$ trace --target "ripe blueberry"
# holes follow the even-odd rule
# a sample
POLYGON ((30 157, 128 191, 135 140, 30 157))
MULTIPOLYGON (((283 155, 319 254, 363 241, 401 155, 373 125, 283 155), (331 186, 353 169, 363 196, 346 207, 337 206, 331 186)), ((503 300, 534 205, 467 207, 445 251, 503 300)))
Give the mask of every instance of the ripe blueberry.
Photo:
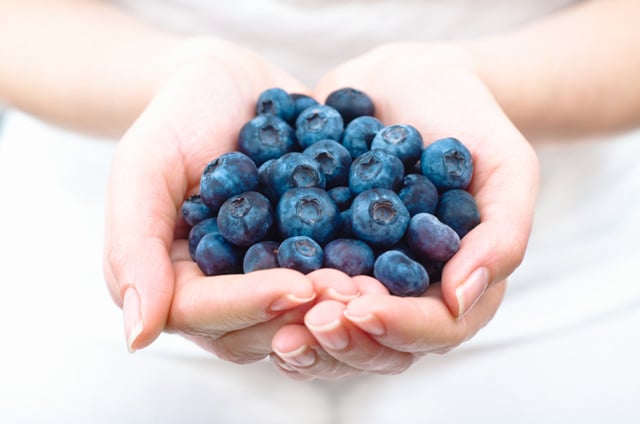
POLYGON ((334 108, 342 115, 345 124, 347 124, 357 117, 364 116, 372 116, 375 112, 374 104, 371 98, 365 93, 359 90, 349 87, 345 87, 330 93, 324 103, 334 108))
POLYGON ((276 207, 276 224, 282 238, 304 235, 310 237, 320 244, 323 245, 335 237, 340 229, 341 220, 340 211, 325 190, 317 188, 295 188, 286 192, 281 198, 276 207))
POLYGON ((475 199, 469 192, 462 190, 449 190, 441 195, 439 201, 435 214, 439 220, 454 229, 461 239, 471 230, 480 223, 480 214, 475 199))
POLYGON ((361 275, 370 275, 372 271, 375 258, 373 251, 367 244, 360 240, 354 239, 339 238, 331 241, 324 247, 324 267, 340 270, 350 276, 361 275))
POLYGON ((468 149, 458 140, 454 138, 446 138, 435 141, 422 151, 420 163, 422 174, 431 180, 440 192, 452 189, 466 189, 470 182, 473 172, 473 164, 472 157, 468 149))
POLYGON ((429 284, 429 277, 424 267, 419 263, 415 261, 402 252, 397 250, 390 250, 381 254, 375 261, 373 273, 375 277, 388 289, 391 294, 399 296, 420 296, 425 292, 429 284))
POLYGON ((283 240, 278 249, 277 257, 280 267, 293 269, 306 274, 322 267, 323 261, 323 251, 321 247, 317 242, 310 238, 305 236, 295 236, 283 240))
POLYGON ((323 105, 316 105, 303 110, 296 120, 296 134, 299 145, 303 150, 318 141, 325 139, 330 139, 340 141, 343 133, 344 127, 343 119, 337 110, 329 106, 323 105))
POLYGON ((395 190, 399 187, 404 174, 404 168, 400 159, 394 155, 383 150, 375 149, 367 152, 358 157, 352 162, 349 172, 349 187, 355 195, 369 189, 376 188, 383 188, 395 190))
POLYGON ((276 116, 267 114, 268 115, 259 115, 243 125, 240 131, 238 139, 239 150, 248 156, 259 166, 268 160, 277 158, 288 152, 294 151, 297 147, 294 129, 283 120, 276 116))
POLYGON ((406 235, 409 246, 415 254, 425 259, 444 262, 449 260, 459 249, 460 239, 456 232, 450 227, 440 221, 433 215, 426 213, 419 213, 411 218, 406 235))
POLYGON ((396 193, 387 189, 370 189, 358 194, 353 200, 351 208, 351 223, 352 229, 357 238, 366 242, 376 248, 382 248, 392 246, 402 239, 409 224, 410 216, 406 208, 396 193))
POLYGON ((235 245, 240 246, 247 247, 263 239, 268 233, 273 222, 273 209, 268 199, 260 193, 254 191, 250 191, 229 198, 221 207, 217 218, 217 222, 219 231, 226 240, 235 245))
POLYGON ((200 184, 200 194, 202 200, 212 211, 216 215, 220 207, 229 197, 248 191, 255 190, 259 182, 259 174, 255 163, 246 155, 238 151, 234 152, 225 153, 207 165, 202 174, 200 184))

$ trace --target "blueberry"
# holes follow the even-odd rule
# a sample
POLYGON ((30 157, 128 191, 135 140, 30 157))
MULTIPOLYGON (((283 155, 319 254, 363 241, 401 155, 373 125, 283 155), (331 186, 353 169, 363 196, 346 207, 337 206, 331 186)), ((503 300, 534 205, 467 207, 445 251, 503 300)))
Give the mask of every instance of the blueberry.
POLYGON ((202 201, 216 214, 221 205, 230 197, 247 191, 251 191, 257 188, 259 181, 259 175, 258 170, 255 164, 248 156, 243 153, 235 151, 224 154, 208 164, 202 174, 200 184, 200 193, 202 201))
POLYGON ((423 140, 421 135, 416 128, 410 125, 402 125, 398 124, 385 127, 377 133, 371 144, 371 149, 382 149, 397 156, 402 161, 405 168, 410 168, 420 160, 423 147, 423 140))
POLYGON ((240 131, 238 139, 239 150, 248 156, 259 166, 268 160, 277 158, 288 152, 298 149, 293 128, 279 117, 272 115, 259 115, 243 125, 240 131))
POLYGON ((243 272, 247 273, 258 270, 277 268, 279 267, 277 256, 279 247, 279 243, 275 241, 262 241, 252 245, 246 252, 243 259, 243 272))
POLYGON ((276 159, 270 159, 265 162, 258 168, 259 178, 259 184, 257 190, 258 191, 266 196, 269 200, 275 204, 278 200, 279 196, 277 192, 274 187, 271 173, 274 165, 276 163, 276 159))
POLYGON ((330 241, 324 248, 324 267, 336 269, 341 271, 350 276, 361 275, 370 275, 372 271, 375 258, 373 251, 365 242, 355 239, 348 239, 341 238, 330 241))
POLYGON ((202 202, 200 195, 193 195, 186 199, 183 203, 181 207, 181 214, 184 220, 189 226, 193 226, 205 219, 210 218, 213 216, 211 209, 202 202))
POLYGON ((366 242, 377 249, 391 246, 397 243, 402 239, 409 224, 410 216, 406 208, 396 193, 387 189, 370 189, 359 194, 354 198, 351 208, 351 224, 353 231, 357 238, 366 242))
POLYGON ((329 189, 327 192, 332 199, 336 204, 339 210, 343 211, 349 208, 353 199, 353 195, 349 187, 345 186, 340 186, 329 189))
POLYGON ((323 105, 316 105, 308 108, 301 112, 296 121, 296 134, 299 145, 303 150, 319 140, 330 139, 340 141, 341 139, 344 127, 343 119, 337 110, 329 106, 323 105))
POLYGON ((445 263, 446 262, 428 260, 424 260, 420 262, 425 268, 429 277, 430 283, 433 284, 441 281, 442 273, 445 263))
POLYGON ((421 174, 408 174, 403 179, 401 183, 401 188, 397 193, 407 208, 411 216, 424 212, 434 214, 439 200, 437 188, 428 178, 421 174))
POLYGON ((372 116, 375 112, 374 104, 371 98, 365 93, 354 88, 346 87, 347 88, 342 88, 330 93, 324 103, 334 108, 341 114, 346 125, 347 124, 357 117, 364 116, 372 116))
POLYGON ((266 114, 276 116, 287 122, 291 122, 295 114, 295 102, 287 92, 280 88, 271 88, 264 91, 260 94, 256 104, 256 115, 262 115, 266 114))
POLYGON ((419 213, 411 218, 406 234, 409 246, 414 253, 422 258, 437 261, 447 262, 459 249, 460 239, 456 232, 449 226, 439 221, 436 216, 426 213, 419 213))
POLYGON ((218 227, 220 232, 226 240, 235 245, 240 246, 247 247, 259 241, 263 240, 268 233, 273 221, 273 209, 268 199, 260 193, 254 191, 250 191, 229 198, 220 208, 217 218, 218 227))
POLYGON ((376 135, 384 126, 381 121, 371 116, 361 116, 350 122, 345 128, 341 142, 350 153, 352 158, 356 158, 369 150, 370 150, 372 142, 376 135))
POLYGON ((198 223, 192 227, 189 233, 188 237, 188 241, 189 251, 191 256, 195 261, 195 254, 197 246, 200 241, 204 236, 208 234, 213 233, 219 234, 219 230, 217 224, 217 218, 208 218, 198 223))
POLYGON ((360 193, 368 189, 377 188, 384 188, 392 190, 398 189, 402 180, 404 173, 404 167, 400 159, 394 155, 383 150, 375 149, 367 152, 356 158, 352 163, 349 172, 349 187, 354 194, 360 193))
POLYGON ((324 189, 317 188, 295 188, 286 192, 281 198, 276 207, 276 223, 281 237, 286 238, 296 236, 309 236, 322 246, 335 237, 340 229, 341 221, 340 213, 336 205, 324 189))
POLYGON ((319 141, 306 148, 302 153, 317 161, 320 165, 320 167, 325 176, 326 184, 326 188, 330 188, 348 184, 349 169, 352 160, 350 154, 346 148, 337 141, 328 139, 319 141))
POLYGON ((317 242, 310 238, 305 236, 295 236, 283 240, 278 249, 277 257, 280 267, 293 269, 306 274, 322 267, 323 261, 323 251, 321 247, 317 242))
POLYGON ((355 234, 354 234, 352 226, 352 212, 350 208, 345 210, 340 213, 341 219, 340 229, 338 232, 337 237, 342 238, 355 238, 355 234))
POLYGON ((464 190, 449 190, 442 194, 440 197, 435 215, 444 223, 454 229, 461 239, 476 226, 480 223, 480 214, 475 199, 471 194, 464 190))
POLYGON ((269 171, 271 182, 271 188, 278 196, 282 196, 285 192, 293 188, 308 188, 312 187, 325 188, 326 184, 326 179, 320 164, 315 160, 309 156, 298 152, 292 152, 284 155, 278 159, 272 166, 269 171))
POLYGON ((198 244, 195 253, 195 260, 202 272, 208 276, 238 273, 241 271, 241 266, 243 251, 239 248, 226 241, 222 235, 218 233, 209 233, 202 238, 198 244))
POLYGON ((468 149, 458 140, 454 138, 445 138, 436 141, 425 148, 422 152, 420 161, 422 174, 429 178, 439 190, 441 192, 452 189, 466 189, 470 182, 473 172, 473 164, 472 157, 468 149))
POLYGON ((373 273, 375 277, 388 289, 391 294, 398 296, 420 296, 425 292, 429 285, 429 277, 424 267, 418 262, 413 260, 401 251, 395 250, 389 250, 378 257, 375 262, 373 273))
POLYGON ((295 122, 300 113, 304 110, 310 107, 315 106, 319 104, 313 97, 303 94, 297 93, 291 93, 290 96, 293 99, 295 107, 295 111, 294 115, 293 122, 295 122))

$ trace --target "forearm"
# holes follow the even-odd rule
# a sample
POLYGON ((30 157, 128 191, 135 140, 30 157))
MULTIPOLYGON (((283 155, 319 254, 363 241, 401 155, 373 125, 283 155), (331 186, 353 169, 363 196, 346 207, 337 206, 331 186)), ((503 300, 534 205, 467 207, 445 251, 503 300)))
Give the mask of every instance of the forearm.
POLYGON ((510 118, 528 135, 553 135, 573 136, 622 130, 640 124, 640 57, 638 50, 640 43, 640 3, 636 0, 593 0, 576 6, 510 34, 470 43, 469 47, 478 71, 510 118))
POLYGON ((107 4, 99 1, 66 0, 38 1, 7 0, 1 3, 0 24, 0 51, 3 57, 0 61, 0 100, 55 124, 100 135, 119 136, 141 112, 159 85, 184 60, 188 60, 189 53, 180 47, 183 39, 179 36, 163 32, 139 22, 107 4))

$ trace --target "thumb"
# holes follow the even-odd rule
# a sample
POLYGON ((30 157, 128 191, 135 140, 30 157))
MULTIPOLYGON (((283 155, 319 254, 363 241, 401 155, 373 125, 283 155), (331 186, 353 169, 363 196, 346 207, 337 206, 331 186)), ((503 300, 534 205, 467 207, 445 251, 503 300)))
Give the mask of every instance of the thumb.
POLYGON ((174 273, 170 255, 179 202, 187 186, 185 174, 180 168, 180 161, 175 159, 175 148, 171 148, 172 143, 168 135, 152 134, 151 126, 144 126, 145 114, 139 120, 125 136, 119 144, 112 162, 107 198, 104 270, 110 292, 115 302, 123 309, 125 333, 128 349, 132 351, 149 345, 163 331, 168 315, 174 288, 174 273))

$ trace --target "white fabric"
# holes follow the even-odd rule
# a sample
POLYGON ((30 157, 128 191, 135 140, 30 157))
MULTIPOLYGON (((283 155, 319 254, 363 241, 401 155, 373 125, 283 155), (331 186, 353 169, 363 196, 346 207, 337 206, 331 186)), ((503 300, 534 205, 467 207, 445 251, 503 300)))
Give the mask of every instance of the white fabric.
MULTIPOLYGON (((113 142, 89 139, 56 129, 14 111, 6 117, 0 144, 0 288, 0 333, 4 339, 0 351, 0 423, 177 423, 426 423, 494 422, 499 423, 640 423, 640 366, 640 287, 638 275, 640 223, 640 133, 631 133, 613 140, 537 146, 543 169, 542 190, 531 241, 525 261, 512 278, 506 298, 494 320, 474 338, 446 356, 428 356, 402 375, 389 377, 367 376, 348 381, 300 383, 281 378, 267 361, 245 367, 219 361, 178 337, 163 335, 152 347, 129 356, 124 345, 120 310, 113 305, 102 280, 103 197, 113 142)), ((265 2, 291 12, 322 11, 383 8, 392 1, 321 2, 284 0, 265 2)), ((443 10, 451 4, 478 9, 503 7, 507 16, 516 8, 509 1, 409 2, 405 5, 443 10)), ((195 8, 198 2, 130 2, 140 8, 162 11, 195 8)), ((522 6, 532 17, 564 2, 523 1, 522 6)), ((447 20, 456 29, 473 14, 447 20)), ((247 13, 248 1, 234 1, 239 10, 247 13)), ((522 22, 524 13, 504 26, 522 22)), ((374 28, 362 27, 381 38, 374 28)), ((342 55, 333 50, 332 61, 342 55)), ((210 11, 203 0, 201 10, 210 11)))

